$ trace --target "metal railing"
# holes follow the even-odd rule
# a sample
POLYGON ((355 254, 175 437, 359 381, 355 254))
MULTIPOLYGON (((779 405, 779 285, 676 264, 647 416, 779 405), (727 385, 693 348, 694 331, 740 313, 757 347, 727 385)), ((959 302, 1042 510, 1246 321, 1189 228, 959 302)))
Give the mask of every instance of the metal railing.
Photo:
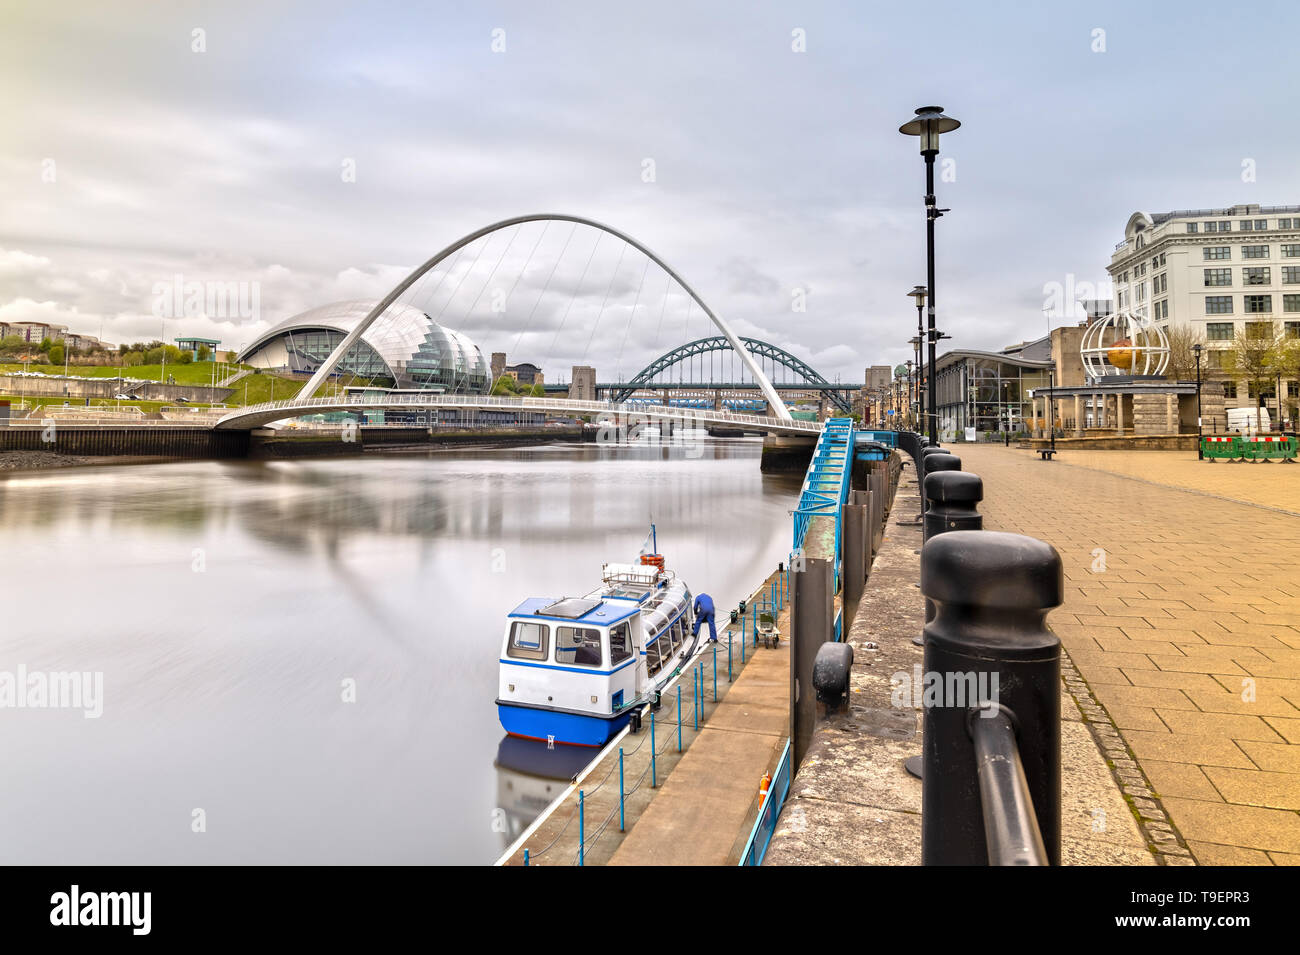
POLYGON ((1013 724, 1008 712, 992 703, 985 703, 981 710, 992 711, 987 717, 983 711, 973 715, 970 721, 989 864, 994 866, 1015 865, 1045 866, 1050 864, 1037 818, 1013 724))
POLYGON ((821 516, 832 518, 835 523, 834 545, 835 585, 838 591, 840 542, 842 509, 848 498, 854 451, 854 426, 851 418, 833 418, 826 421, 808 469, 798 502, 793 514, 793 552, 798 553, 803 551, 809 525, 812 517, 821 516))
POLYGON ((791 784, 791 746, 788 738, 772 777, 769 788, 760 805, 760 809, 738 864, 742 866, 756 866, 761 865, 791 784))

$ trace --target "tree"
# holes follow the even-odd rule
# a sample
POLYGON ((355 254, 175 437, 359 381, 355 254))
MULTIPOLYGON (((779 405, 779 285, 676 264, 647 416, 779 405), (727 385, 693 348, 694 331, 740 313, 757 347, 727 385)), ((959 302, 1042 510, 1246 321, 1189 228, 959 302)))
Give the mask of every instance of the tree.
POLYGON ((39 349, 43 354, 48 354, 54 343, 49 337, 44 337, 40 343, 39 349))
MULTIPOLYGON (((1205 336, 1190 325, 1175 325, 1165 331, 1169 346, 1169 359, 1166 371, 1166 377, 1174 381, 1195 381, 1197 370, 1196 354, 1193 346, 1197 344, 1205 345, 1205 336)), ((1202 375, 1206 369, 1202 363, 1202 375)))
MULTIPOLYGON (((1272 354, 1272 369, 1275 379, 1279 377, 1285 382, 1290 381, 1300 383, 1300 338, 1285 338, 1278 343, 1272 354)), ((1289 414, 1293 430, 1300 417, 1300 406, 1294 401, 1288 401, 1290 409, 1289 414)), ((1280 416, 1285 406, 1283 397, 1279 395, 1279 412, 1280 416)))
POLYGON ((47 354, 51 363, 56 365, 63 364, 65 360, 65 348, 62 343, 52 345, 47 354))
POLYGON ((1277 350, 1280 344, 1276 334, 1275 324, 1270 320, 1247 322, 1245 329, 1237 332, 1230 350, 1228 360, 1240 376, 1246 379, 1254 393, 1258 408, 1262 408, 1265 394, 1276 379, 1275 367, 1277 350))
POLYGON ((198 360, 202 362, 210 361, 211 357, 211 350, 207 344, 200 344, 197 353, 198 360))
POLYGON ((494 396, 513 396, 517 394, 517 382, 510 375, 502 375, 494 384, 491 393, 494 396))
POLYGON ((545 397, 545 391, 543 383, 535 383, 532 387, 529 393, 531 397, 538 398, 545 397))

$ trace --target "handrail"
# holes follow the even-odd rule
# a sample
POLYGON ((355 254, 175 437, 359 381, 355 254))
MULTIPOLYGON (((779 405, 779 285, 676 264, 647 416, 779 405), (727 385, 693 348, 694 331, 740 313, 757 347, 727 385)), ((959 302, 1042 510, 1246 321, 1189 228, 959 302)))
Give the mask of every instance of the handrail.
POLYGON ((1045 866, 1049 863, 1016 739, 1015 728, 1006 709, 988 701, 970 715, 968 722, 974 746, 989 865, 996 866, 1045 866))

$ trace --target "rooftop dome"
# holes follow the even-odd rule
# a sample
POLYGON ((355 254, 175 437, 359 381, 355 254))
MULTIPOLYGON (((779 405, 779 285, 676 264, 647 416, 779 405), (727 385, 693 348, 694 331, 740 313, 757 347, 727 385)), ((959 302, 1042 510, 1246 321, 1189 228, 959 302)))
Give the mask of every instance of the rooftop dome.
MULTIPOLYGON (((463 334, 441 326, 420 309, 404 304, 393 304, 365 331, 341 361, 335 373, 388 381, 397 388, 425 388, 453 393, 487 393, 490 388, 489 369, 478 346, 463 334)), ((348 333, 354 330, 376 304, 368 301, 344 301, 317 307, 291 317, 272 327, 239 353, 237 360, 257 367, 310 376, 323 363, 348 333)))

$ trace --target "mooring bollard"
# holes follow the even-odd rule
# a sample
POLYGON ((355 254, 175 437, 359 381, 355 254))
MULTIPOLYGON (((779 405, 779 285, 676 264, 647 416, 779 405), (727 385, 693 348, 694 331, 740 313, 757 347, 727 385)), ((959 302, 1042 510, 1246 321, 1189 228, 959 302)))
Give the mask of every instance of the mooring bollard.
POLYGON ((1061 786, 1060 715, 1060 641, 1046 626, 1047 613, 1063 601, 1063 575, 1060 557, 1050 544, 1025 536, 991 531, 955 531, 938 535, 926 544, 921 558, 921 590, 935 606, 935 618, 925 625, 925 685, 912 690, 924 694, 922 860, 925 865, 975 865, 1021 861, 1034 833, 1017 832, 1014 818, 1033 819, 1049 865, 1060 865, 1061 786), (976 736, 985 755, 996 745, 996 735, 972 721, 1005 718, 1014 729, 1023 783, 1016 786, 1014 760, 998 760, 996 765, 977 767, 976 736), (1005 802, 982 800, 980 774, 993 772, 998 791, 1011 794, 1005 802))
POLYGON ((937 534, 959 530, 982 530, 982 517, 975 506, 982 500, 982 479, 973 473, 957 470, 940 470, 928 475, 925 480, 924 487, 927 504, 924 520, 923 540, 927 541, 937 534))

